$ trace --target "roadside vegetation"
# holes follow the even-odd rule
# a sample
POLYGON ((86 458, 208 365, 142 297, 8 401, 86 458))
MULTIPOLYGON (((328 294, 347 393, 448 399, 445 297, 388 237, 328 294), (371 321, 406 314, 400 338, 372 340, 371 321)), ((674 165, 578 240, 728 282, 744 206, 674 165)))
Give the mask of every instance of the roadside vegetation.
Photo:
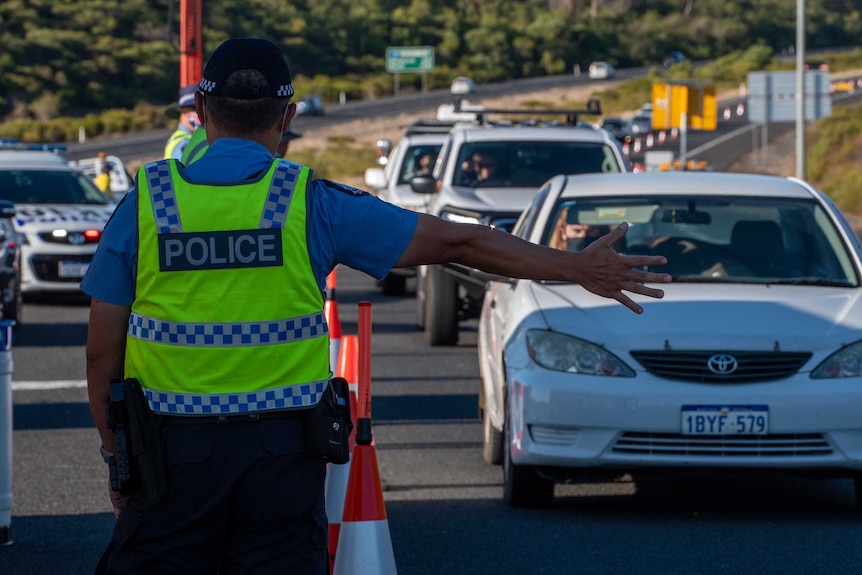
MULTIPOLYGON (((455 76, 469 76, 479 83, 533 76, 569 74, 577 67, 585 71, 592 60, 605 60, 617 67, 652 66, 649 76, 597 92, 605 115, 625 114, 651 99, 652 84, 677 79, 713 80, 718 93, 737 88, 751 70, 792 69, 796 0, 408 0, 311 0, 273 3, 266 0, 204 1, 204 56, 229 37, 254 35, 267 38, 284 48, 294 73, 297 96, 313 92, 328 102, 375 98, 392 93, 393 77, 384 69, 387 46, 433 46, 436 66, 425 78, 428 89, 447 87, 455 76), (659 63, 670 50, 681 50, 689 59, 666 70, 659 63), (709 60, 710 64, 696 67, 693 62, 709 60)), ((88 138, 172 127, 163 110, 176 99, 180 55, 178 2, 174 0, 39 0, 8 0, 0 3, 0 136, 28 141, 75 142, 82 131, 88 138)), ((862 124, 858 110, 836 109, 832 118, 821 120, 810 141, 809 177, 845 206, 862 213, 856 191, 862 182, 858 137, 862 124)), ((806 3, 806 33, 811 67, 827 61, 832 72, 862 68, 862 51, 822 53, 830 48, 854 45, 862 35, 862 12, 855 0, 833 0, 827 3, 806 3)), ((374 161, 374 152, 346 138, 333 138, 323 150, 297 150, 296 159, 316 166, 317 176, 332 178, 359 174, 374 161)), ((419 74, 402 74, 399 79, 401 94, 421 89, 422 79, 419 74)), ((523 105, 541 107, 584 107, 587 103, 530 101, 523 105)))

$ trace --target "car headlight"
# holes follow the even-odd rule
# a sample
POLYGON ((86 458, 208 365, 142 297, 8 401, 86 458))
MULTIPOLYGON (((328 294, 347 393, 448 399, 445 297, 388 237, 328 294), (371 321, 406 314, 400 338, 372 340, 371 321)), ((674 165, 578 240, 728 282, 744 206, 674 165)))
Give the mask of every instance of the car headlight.
POLYGON ((816 379, 825 379, 851 377, 857 377, 862 375, 862 340, 845 347, 834 353, 825 360, 816 368, 811 373, 811 378, 816 379))
POLYGON ((526 339, 529 355, 538 365, 551 370, 592 375, 618 377, 635 377, 634 371, 617 358, 599 346, 578 338, 547 330, 530 330, 527 334, 526 339))
POLYGON ((462 223, 477 224, 482 223, 479 218, 473 216, 469 216, 452 212, 442 211, 440 214, 440 218, 447 221, 458 223, 462 223))

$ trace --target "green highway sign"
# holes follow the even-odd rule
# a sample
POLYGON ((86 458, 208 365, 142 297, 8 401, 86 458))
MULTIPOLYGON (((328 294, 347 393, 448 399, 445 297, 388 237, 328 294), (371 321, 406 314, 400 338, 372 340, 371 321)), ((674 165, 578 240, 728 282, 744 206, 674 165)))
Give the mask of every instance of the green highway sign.
POLYGON ((416 46, 414 47, 388 47, 386 50, 386 71, 392 73, 430 72, 434 66, 434 48, 429 46, 416 46))

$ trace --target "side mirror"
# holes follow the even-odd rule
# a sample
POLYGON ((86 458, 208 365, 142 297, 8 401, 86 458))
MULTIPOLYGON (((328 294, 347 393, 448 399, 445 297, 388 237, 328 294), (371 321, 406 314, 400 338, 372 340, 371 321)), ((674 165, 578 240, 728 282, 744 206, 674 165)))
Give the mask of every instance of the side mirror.
POLYGON ((365 172, 365 184, 369 187, 378 190, 385 188, 387 184, 384 170, 380 168, 368 168, 365 172))
POLYGON ((423 175, 413 177, 410 181, 410 186, 413 192, 420 194, 432 194, 437 192, 436 181, 432 176, 423 175))

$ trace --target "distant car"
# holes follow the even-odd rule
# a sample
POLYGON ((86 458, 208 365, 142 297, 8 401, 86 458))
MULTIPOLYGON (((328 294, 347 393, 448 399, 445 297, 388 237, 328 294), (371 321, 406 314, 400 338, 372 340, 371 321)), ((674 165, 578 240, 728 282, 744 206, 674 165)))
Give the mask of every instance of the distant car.
POLYGON ((827 196, 802 180, 745 174, 689 172, 654 172, 641 174, 557 175, 542 186, 511 232, 533 243, 574 251, 583 250, 591 228, 598 236, 626 221, 629 231, 613 248, 623 253, 666 256, 668 264, 650 269, 671 274, 674 282, 661 285, 663 300, 631 295, 645 310, 641 316, 574 283, 499 279, 490 282, 482 306, 477 336, 481 379, 479 406, 484 428, 484 458, 503 467, 505 501, 512 506, 538 506, 552 502, 555 482, 611 481, 624 475, 765 472, 855 479, 857 505, 862 504, 862 421, 855 406, 862 404, 862 246, 850 223, 827 196))
POLYGON ((9 149, 0 146, 0 199, 15 203, 14 227, 21 246, 21 285, 24 293, 45 292, 50 293, 68 292, 80 293, 79 285, 89 266, 105 225, 115 207, 87 176, 68 164, 67 160, 56 153, 13 148, 9 149))
POLYGON ((686 59, 685 55, 681 51, 675 50, 667 53, 663 60, 662 59, 662 64, 665 68, 669 68, 674 65, 681 62, 685 61, 686 59))
POLYGON ((637 114, 630 120, 630 128, 632 135, 640 135, 648 133, 652 130, 652 118, 651 114, 649 115, 640 113, 642 114, 637 114))
POLYGON ((301 96, 297 102, 297 115, 320 116, 325 115, 325 107, 320 97, 313 95, 301 96))
POLYGON ((610 79, 615 77, 615 69, 609 62, 592 62, 589 67, 588 73, 589 79, 610 79))
POLYGON ((631 130, 630 121, 624 118, 615 117, 603 118, 599 128, 609 131, 619 142, 624 142, 631 137, 632 133, 631 130))
POLYGON ((467 95, 472 94, 476 91, 476 86, 473 80, 468 77, 460 76, 462 77, 456 77, 452 82, 450 88, 450 93, 454 95, 467 95))

